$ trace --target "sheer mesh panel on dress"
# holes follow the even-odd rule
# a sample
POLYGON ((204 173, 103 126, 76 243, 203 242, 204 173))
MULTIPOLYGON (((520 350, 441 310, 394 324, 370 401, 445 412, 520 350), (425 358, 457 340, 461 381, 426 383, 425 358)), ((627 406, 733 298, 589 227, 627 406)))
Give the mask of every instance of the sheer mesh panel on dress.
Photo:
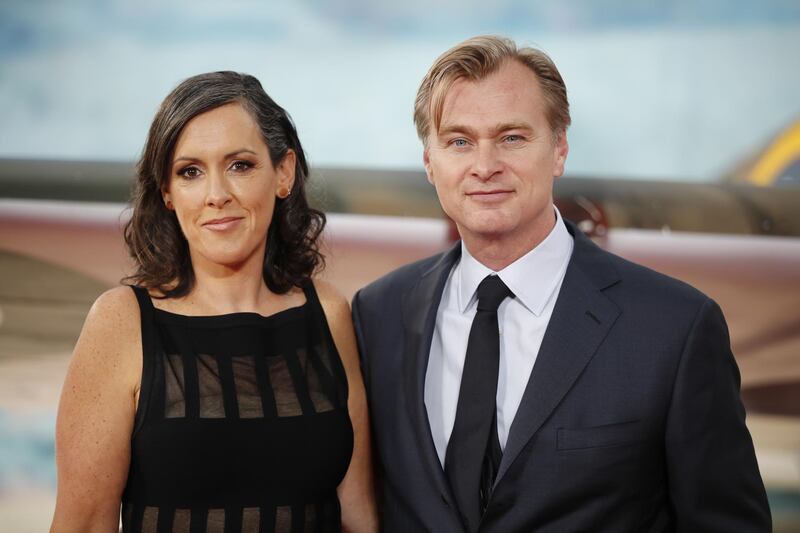
POLYGON ((264 416, 264 410, 262 406, 262 398, 256 368, 254 356, 238 356, 232 358, 231 362, 237 401, 239 417, 244 418, 259 418, 264 416))
POLYGON ((186 416, 185 403, 185 390, 183 361, 180 354, 169 354, 165 356, 164 365, 165 397, 165 412, 164 414, 166 418, 182 418, 186 416))
POLYGON ((205 533, 225 533, 225 521, 226 517, 224 509, 212 509, 214 508, 208 510, 205 533))
POLYGON ((322 344, 318 344, 314 347, 315 353, 319 354, 319 359, 322 363, 327 371, 328 375, 334 375, 334 370, 332 364, 330 351, 322 344))
POLYGON ((274 528, 274 533, 292 532, 292 510, 290 506, 278 506, 276 510, 274 528))
MULTIPOLYGON (((175 509, 171 519, 169 510, 161 509, 161 515, 158 525, 158 531, 167 531, 171 533, 188 533, 199 530, 205 533, 258 533, 260 524, 258 508, 245 508, 241 514, 234 512, 227 513, 224 508, 214 508, 192 512, 191 509, 175 509), (240 524, 238 518, 242 519, 240 524)), ((146 528, 143 523, 142 532, 155 531, 146 528)))
MULTIPOLYGON (((235 509, 213 508, 194 512, 189 509, 175 509, 151 507, 139 508, 142 513, 141 527, 132 533, 145 533, 161 531, 172 533, 189 533, 193 531, 201 531, 205 533, 257 533, 261 532, 284 533, 330 531, 329 527, 323 526, 337 516, 335 506, 330 503, 312 503, 304 505, 282 506, 265 509, 254 507, 235 509)), ((125 522, 131 524, 134 509, 132 505, 126 505, 123 514, 125 522)))
POLYGON ((290 416, 301 416, 303 413, 292 378, 286 357, 280 356, 268 358, 269 378, 274 395, 277 414, 279 417, 290 416))
POLYGON ((316 514, 316 505, 312 504, 308 504, 305 508, 304 513, 304 524, 303 531, 309 532, 313 531, 316 523, 317 518, 316 514))
MULTIPOLYGON (((318 365, 313 363, 308 364, 305 369, 306 378, 309 394, 314 407, 315 412, 320 413, 329 411, 334 409, 332 401, 331 391, 323 387, 323 382, 328 382, 331 380, 321 380, 316 369, 318 365)), ((325 384, 329 387, 329 383, 325 384)))
POLYGON ((141 531, 145 532, 150 531, 157 531, 158 520, 159 516, 159 508, 155 507, 145 507, 143 512, 141 526, 141 531))
POLYGON ((223 386, 221 382, 219 369, 217 361, 215 357, 207 354, 197 354, 197 374, 199 402, 199 414, 200 418, 225 418, 226 414, 223 398, 223 386))
POLYGON ((292 379, 297 397, 299 403, 303 414, 313 414, 315 411, 310 393, 306 370, 308 366, 308 359, 306 351, 303 347, 296 350, 294 359, 291 357, 287 358, 287 363, 292 379))
POLYGON ((244 508, 242 514, 242 526, 241 528, 242 532, 259 532, 261 520, 260 512, 260 508, 244 508))
POLYGON ((191 523, 191 511, 188 509, 176 509, 173 516, 172 526, 169 533, 190 533, 191 523))
POLYGON ((200 418, 259 418, 265 416, 265 410, 281 417, 299 416, 305 414, 321 413, 333 410, 337 394, 335 382, 330 370, 329 357, 308 357, 305 350, 300 348, 294 357, 287 358, 282 355, 266 357, 265 370, 267 377, 258 376, 257 356, 216 357, 208 354, 196 354, 196 378, 186 374, 195 369, 184 365, 181 354, 170 354, 165 357, 165 418, 181 418, 187 416, 187 395, 191 393, 185 382, 191 380, 197 383, 197 404, 200 418), (227 371, 230 376, 225 379, 222 365, 228 365, 227 371))

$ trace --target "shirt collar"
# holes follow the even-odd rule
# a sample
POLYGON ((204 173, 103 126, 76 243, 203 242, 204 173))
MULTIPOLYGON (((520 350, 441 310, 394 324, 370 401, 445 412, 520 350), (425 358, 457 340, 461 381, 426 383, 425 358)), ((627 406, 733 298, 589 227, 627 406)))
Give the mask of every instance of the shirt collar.
POLYGON ((475 303, 477 287, 486 276, 496 273, 524 306, 536 316, 540 315, 563 277, 573 249, 573 238, 569 233, 557 208, 555 208, 556 220, 554 227, 545 239, 530 251, 497 273, 482 264, 471 255, 462 241, 462 255, 454 273, 458 288, 458 308, 463 313, 475 303))

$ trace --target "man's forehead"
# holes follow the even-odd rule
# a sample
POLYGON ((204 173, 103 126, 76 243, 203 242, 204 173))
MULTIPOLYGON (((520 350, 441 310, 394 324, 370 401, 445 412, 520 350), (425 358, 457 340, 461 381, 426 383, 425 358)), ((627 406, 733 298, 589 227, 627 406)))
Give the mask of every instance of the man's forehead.
POLYGON ((445 100, 454 93, 475 91, 481 93, 501 89, 508 91, 515 90, 528 90, 538 93, 540 86, 537 76, 529 67, 515 60, 509 60, 490 73, 477 79, 466 76, 461 76, 454 79, 451 84, 441 87, 446 92, 442 96, 445 100))
POLYGON ((518 90, 511 90, 507 87, 492 87, 484 92, 480 86, 472 85, 472 91, 457 87, 450 91, 443 102, 441 114, 435 129, 439 135, 455 130, 463 130, 480 125, 481 129, 505 130, 517 128, 533 128, 536 123, 546 119, 544 112, 545 107, 541 97, 532 89, 518 86, 518 90))

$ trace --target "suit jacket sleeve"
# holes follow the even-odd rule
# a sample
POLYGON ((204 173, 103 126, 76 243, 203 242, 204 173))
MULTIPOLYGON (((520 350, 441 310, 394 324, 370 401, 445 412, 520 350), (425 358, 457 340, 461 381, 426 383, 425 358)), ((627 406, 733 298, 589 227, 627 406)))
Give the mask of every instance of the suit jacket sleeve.
POLYGON ((771 518, 764 488, 758 468, 751 439, 745 424, 745 412, 739 396, 740 375, 731 351, 727 327, 721 311, 716 303, 707 299, 700 309, 686 341, 678 368, 667 418, 665 437, 668 482, 670 497, 679 531, 730 532, 771 532, 771 518))

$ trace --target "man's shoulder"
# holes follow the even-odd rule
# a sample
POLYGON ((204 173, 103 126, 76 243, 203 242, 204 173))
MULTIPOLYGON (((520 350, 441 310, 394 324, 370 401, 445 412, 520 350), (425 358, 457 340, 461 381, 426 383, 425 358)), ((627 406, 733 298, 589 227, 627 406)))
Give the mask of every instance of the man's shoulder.
POLYGON ((662 297, 670 300, 691 302, 695 304, 708 300, 707 296, 686 282, 670 276, 645 265, 630 260, 605 249, 585 235, 572 223, 565 221, 574 239, 574 248, 570 262, 572 267, 582 271, 599 289, 608 289, 607 294, 615 294, 622 298, 629 297, 640 300, 645 300, 662 297))
POLYGON ((702 305, 710 298, 698 289, 686 282, 602 249, 602 254, 609 260, 619 277, 620 283, 614 286, 614 290, 631 295, 640 300, 650 300, 665 305, 672 303, 683 303, 693 306, 702 305))

